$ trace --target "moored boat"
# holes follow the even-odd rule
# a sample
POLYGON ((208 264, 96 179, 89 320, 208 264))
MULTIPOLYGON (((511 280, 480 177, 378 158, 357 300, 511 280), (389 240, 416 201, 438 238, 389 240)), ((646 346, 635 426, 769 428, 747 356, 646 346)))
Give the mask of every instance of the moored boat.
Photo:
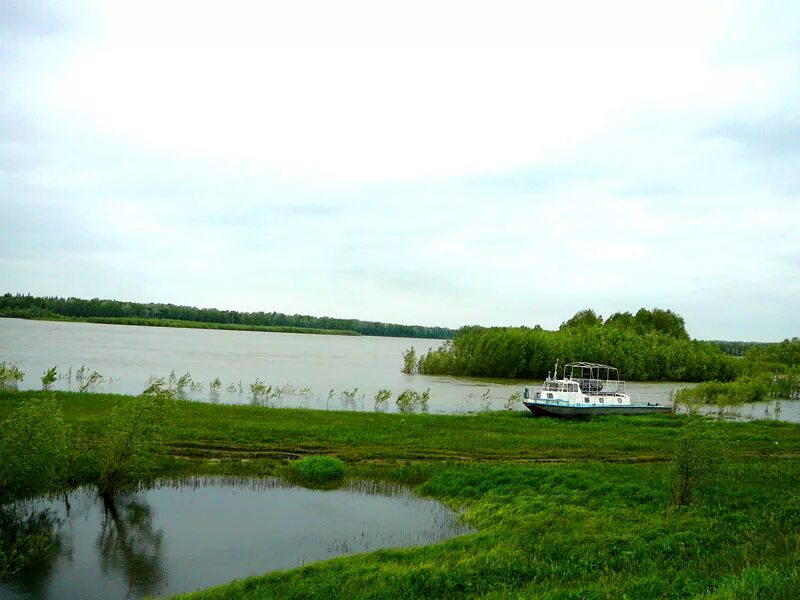
POLYGON ((551 378, 550 373, 539 390, 525 385, 523 396, 523 404, 536 416, 577 417, 607 414, 616 414, 631 415, 669 413, 672 407, 653 402, 634 403, 625 391, 625 382, 618 379, 618 369, 606 365, 582 362, 564 364, 562 378, 558 379, 558 362, 551 378))

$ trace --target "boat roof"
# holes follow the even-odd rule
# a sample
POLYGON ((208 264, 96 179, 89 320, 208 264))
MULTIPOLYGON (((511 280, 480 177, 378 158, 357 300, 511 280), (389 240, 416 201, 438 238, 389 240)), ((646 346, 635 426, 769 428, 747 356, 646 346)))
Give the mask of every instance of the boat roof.
POLYGON ((617 370, 616 368, 611 366, 597 363, 581 362, 576 362, 572 363, 568 363, 563 366, 566 367, 583 367, 587 368, 608 369, 617 370))

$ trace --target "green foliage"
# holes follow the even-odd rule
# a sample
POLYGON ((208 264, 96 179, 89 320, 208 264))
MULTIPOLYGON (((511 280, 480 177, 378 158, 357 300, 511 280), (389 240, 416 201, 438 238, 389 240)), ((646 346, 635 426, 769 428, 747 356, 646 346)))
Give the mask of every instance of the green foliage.
POLYGON ((350 404, 354 402, 357 396, 359 388, 355 387, 356 388, 342 390, 340 394, 340 399, 346 404, 350 404))
POLYGON ((741 362, 725 354, 713 343, 689 340, 680 317, 669 311, 641 309, 635 316, 627 313, 613 315, 603 325, 593 311, 582 311, 555 332, 540 329, 464 327, 457 332, 455 339, 423 355, 418 362, 418 370, 422 374, 514 378, 544 378, 552 369, 558 358, 562 363, 584 361, 613 365, 619 369, 621 378, 639 381, 704 381, 714 379, 724 381, 733 379, 742 367, 741 362))
POLYGON ((82 365, 76 372, 76 381, 79 383, 79 392, 85 392, 92 388, 103 381, 102 375, 96 371, 89 372, 86 366, 82 365))
POLYGON ((191 376, 189 372, 187 372, 175 381, 175 390, 179 396, 184 394, 187 387, 191 387, 193 381, 191 376))
POLYGON ((42 390, 49 390, 54 382, 57 380, 57 367, 52 367, 44 372, 41 378, 42 386, 42 390))
POLYGON ((591 309, 586 309, 578 312, 571 318, 560 325, 559 330, 563 330, 573 328, 589 328, 598 326, 603 324, 602 316, 598 315, 591 309))
POLYGON ((323 486, 341 481, 345 477, 347 470, 345 463, 338 458, 324 455, 313 455, 304 457, 289 464, 288 469, 291 480, 307 485, 316 486, 323 486))
POLYGON ((165 437, 174 396, 171 391, 163 389, 158 383, 150 386, 141 396, 128 398, 118 402, 113 409, 95 450, 96 462, 99 473, 99 488, 102 495, 113 495, 116 490, 123 485, 147 478, 166 454, 165 437))
POLYGON ((413 374, 417 369, 417 364, 416 353, 415 349, 412 347, 404 351, 402 356, 403 358, 403 365, 402 372, 406 374, 413 374))
POLYGON ((765 344, 758 342, 736 341, 714 340, 710 340, 710 342, 718 346, 723 352, 732 356, 742 357, 753 347, 765 345, 765 344))
POLYGON ((672 480, 669 506, 680 507, 689 506, 700 489, 707 484, 719 470, 724 461, 723 443, 717 430, 700 416, 690 416, 683 422, 672 463, 672 480))
POLYGON ((0 387, 12 386, 16 386, 18 382, 24 378, 24 374, 17 366, 12 363, 7 363, 4 361, 0 363, 0 387))
POLYGON ((430 388, 426 389, 426 391, 421 393, 409 388, 402 391, 397 397, 396 402, 401 411, 405 411, 413 409, 415 407, 425 408, 430 398, 430 388))
POLYGON ((364 335, 446 339, 453 336, 453 330, 447 328, 397 324, 304 315, 290 315, 274 312, 242 312, 166 304, 144 304, 102 299, 93 299, 42 297, 6 293, 0 297, 0 316, 22 318, 65 320, 77 320, 90 322, 137 325, 308 333, 364 335))
POLYGON ((517 408, 522 399, 522 393, 519 391, 515 391, 517 392, 511 393, 504 405, 505 410, 513 410, 517 408))
POLYGON ((253 383, 249 384, 249 390, 250 396, 252 400, 257 401, 260 399, 268 399, 268 395, 272 393, 272 386, 267 387, 263 381, 257 378, 253 383))
POLYGON ((392 395, 392 391, 385 389, 380 389, 376 394, 374 399, 375 401, 375 410, 379 410, 383 408, 391 397, 392 395))
POLYGON ((703 405, 714 405, 723 410, 729 407, 737 407, 744 403, 752 403, 764 401, 771 398, 786 399, 796 397, 800 392, 800 372, 791 370, 783 373, 766 373, 756 376, 744 375, 731 382, 720 382, 714 381, 701 383, 695 386, 678 390, 675 396, 675 403, 679 406, 684 406, 691 412, 703 405))
POLYGON ((66 467, 70 456, 69 441, 70 431, 64 420, 60 404, 54 397, 49 396, 30 398, 22 401, 6 420, 0 423, 0 503, 11 499, 32 497, 43 490, 59 490, 63 485, 67 476, 66 467))
POLYGON ((209 383, 209 392, 212 394, 218 394, 221 388, 222 384, 221 380, 216 376, 215 379, 209 383))
POLYGON ((769 363, 786 367, 800 367, 800 338, 795 337, 776 344, 762 344, 752 347, 746 352, 745 357, 748 362, 759 364, 764 363, 769 363))

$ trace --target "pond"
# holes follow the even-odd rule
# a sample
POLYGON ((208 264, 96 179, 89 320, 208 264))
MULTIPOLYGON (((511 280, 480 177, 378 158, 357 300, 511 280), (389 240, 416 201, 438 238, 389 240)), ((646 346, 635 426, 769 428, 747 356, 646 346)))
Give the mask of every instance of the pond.
MULTIPOLYGON (((402 374, 402 351, 413 347, 418 355, 443 344, 441 340, 186 329, 20 320, 0 318, 0 361, 13 361, 26 375, 19 389, 41 389, 40 377, 45 370, 57 365, 60 377, 53 389, 78 390, 77 372, 83 366, 102 375, 103 381, 90 387, 91 391, 130 394, 141 394, 151 376, 169 379, 170 373, 191 375, 195 389, 188 382, 182 395, 193 400, 237 404, 256 402, 270 406, 398 412, 397 398, 403 390, 430 391, 430 401, 418 409, 436 413, 464 413, 503 409, 511 396, 522 391, 522 382, 402 374), (249 386, 259 380, 272 390, 254 399, 249 386), (376 396, 381 388, 392 392, 389 401, 376 406, 376 396), (217 377, 221 383, 215 392, 210 384, 217 377)), ((680 384, 660 383, 630 383, 629 392, 637 400, 668 402, 670 392, 680 384)), ((525 410, 517 402, 516 410, 525 410)))
POLYGON ((256 574, 295 567, 341 555, 371 551, 381 548, 417 546, 435 543, 473 531, 451 509, 435 501, 418 497, 408 488, 378 482, 352 481, 337 490, 321 491, 296 487, 276 478, 254 480, 213 477, 203 477, 176 483, 163 483, 151 489, 117 496, 113 504, 104 503, 93 490, 76 491, 69 496, 69 511, 64 501, 37 501, 26 504, 25 514, 47 514, 51 532, 61 547, 52 560, 23 575, 14 585, 0 583, 0 597, 10 600, 103 598, 108 600, 181 593, 217 585, 256 574))

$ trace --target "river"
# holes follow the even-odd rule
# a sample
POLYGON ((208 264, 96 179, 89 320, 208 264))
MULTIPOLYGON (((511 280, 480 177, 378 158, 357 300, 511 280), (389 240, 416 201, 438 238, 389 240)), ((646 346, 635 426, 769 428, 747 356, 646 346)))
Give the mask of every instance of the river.
MULTIPOLYGON (((398 412, 397 397, 406 389, 422 394, 428 389, 430 398, 426 405, 415 410, 453 414, 505 409, 511 396, 522 389, 522 382, 403 374, 401 370, 403 351, 412 347, 419 355, 442 344, 442 340, 361 336, 346 336, 190 329, 25 320, 0 318, 0 360, 15 363, 25 374, 19 389, 41 389, 41 373, 56 365, 59 377, 52 389, 77 390, 80 385, 76 375, 82 366, 87 374, 97 370, 103 381, 89 387, 92 391, 127 394, 140 394, 153 376, 168 381, 173 372, 176 379, 189 372, 195 387, 187 384, 182 395, 189 399, 230 404, 258 403, 273 406, 325 409, 398 412), (254 397, 250 385, 261 381, 267 391, 254 397), (381 389, 392 393, 388 401, 376 404, 376 396, 381 389), (217 377, 221 383, 216 392, 210 383, 217 377)), ((668 403, 671 391, 684 384, 629 382, 628 393, 634 398, 668 403)), ((778 414, 782 419, 800 419, 800 410, 790 402, 784 402, 778 414)), ((751 409, 752 417, 761 418, 765 412, 763 406, 751 409)), ((518 401, 513 409, 525 410, 518 401)))

